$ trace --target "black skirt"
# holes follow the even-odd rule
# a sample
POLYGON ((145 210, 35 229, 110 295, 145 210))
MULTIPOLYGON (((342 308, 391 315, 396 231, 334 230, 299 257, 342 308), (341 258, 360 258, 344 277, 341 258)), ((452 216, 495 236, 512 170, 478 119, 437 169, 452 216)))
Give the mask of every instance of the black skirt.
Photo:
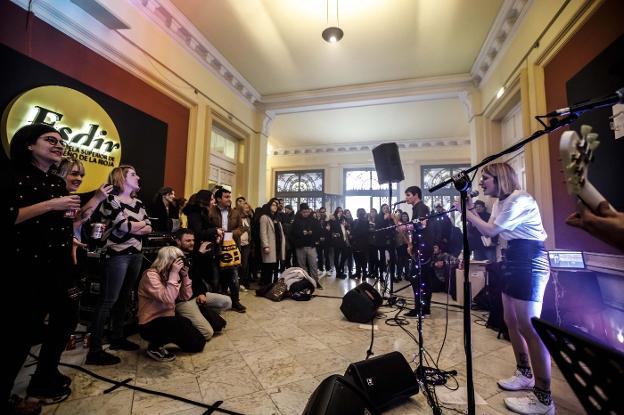
POLYGON ((546 285, 548 281, 550 273, 548 258, 543 242, 534 240, 517 239, 508 242, 508 247, 505 254, 505 260, 503 264, 503 278, 504 282, 502 292, 511 297, 520 300, 542 302, 546 285))

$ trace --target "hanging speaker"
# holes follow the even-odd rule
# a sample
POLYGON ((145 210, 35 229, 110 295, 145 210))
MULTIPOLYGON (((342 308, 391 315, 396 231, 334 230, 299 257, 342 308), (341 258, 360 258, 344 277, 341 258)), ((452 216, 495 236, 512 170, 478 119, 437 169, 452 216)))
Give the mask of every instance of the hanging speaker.
POLYGON ((378 182, 381 184, 392 182, 393 183, 397 183, 405 179, 399 154, 398 145, 395 143, 385 143, 376 147, 372 150, 378 182))
POLYGON ((409 364, 400 352, 396 351, 375 357, 370 359, 350 364, 344 376, 349 379, 366 394, 368 399, 379 412, 408 399, 419 391, 418 381, 409 364))

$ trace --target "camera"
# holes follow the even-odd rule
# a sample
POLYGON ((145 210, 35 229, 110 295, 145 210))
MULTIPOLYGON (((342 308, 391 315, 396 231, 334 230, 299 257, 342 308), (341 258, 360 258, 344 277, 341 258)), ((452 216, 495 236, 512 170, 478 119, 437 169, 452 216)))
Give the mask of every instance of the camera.
POLYGON ((184 256, 179 257, 183 262, 184 266, 190 268, 192 264, 192 259, 188 257, 184 256))

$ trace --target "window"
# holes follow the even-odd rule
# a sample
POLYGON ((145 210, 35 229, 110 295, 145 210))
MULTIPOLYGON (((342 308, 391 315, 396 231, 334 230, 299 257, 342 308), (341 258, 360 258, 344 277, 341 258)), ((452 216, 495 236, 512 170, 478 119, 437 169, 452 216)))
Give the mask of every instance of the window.
POLYGON ((219 185, 233 192, 236 181, 236 174, 237 168, 236 161, 238 144, 238 140, 214 125, 211 133, 210 150, 210 166, 208 181, 209 187, 219 185))
POLYGON ((284 205, 291 205, 296 212, 300 203, 307 203, 314 211, 323 205, 324 171, 283 171, 281 172, 276 172, 275 193, 277 198, 283 199, 284 205))
MULTIPOLYGON (((344 186, 345 204, 344 208, 351 210, 354 217, 358 208, 364 208, 368 213, 372 207, 379 211, 381 204, 388 204, 389 189, 388 184, 379 184, 375 168, 367 168, 363 169, 344 169, 344 186)), ((398 183, 392 183, 392 203, 398 202, 398 183)))
POLYGON ((217 128, 213 128, 211 135, 211 152, 215 154, 230 160, 234 162, 236 161, 236 156, 237 140, 231 138, 228 134, 217 128))
MULTIPOLYGON (((518 103, 503 119, 501 122, 501 139, 503 148, 509 147, 523 139, 522 114, 520 103, 518 103)), ((504 156, 498 162, 506 162, 513 168, 517 175, 522 189, 526 189, 526 178, 525 155, 524 148, 523 148, 515 152, 504 156)))
MULTIPOLYGON (((422 166, 421 169, 423 201, 430 209, 433 213, 435 205, 442 204, 445 211, 451 209, 453 201, 459 197, 459 193, 454 187, 452 183, 433 193, 429 193, 428 189, 439 183, 448 179, 452 176, 469 167, 468 165, 447 165, 445 166, 422 166)), ((452 212, 450 215, 452 222, 457 226, 461 226, 461 218, 459 213, 452 212)))

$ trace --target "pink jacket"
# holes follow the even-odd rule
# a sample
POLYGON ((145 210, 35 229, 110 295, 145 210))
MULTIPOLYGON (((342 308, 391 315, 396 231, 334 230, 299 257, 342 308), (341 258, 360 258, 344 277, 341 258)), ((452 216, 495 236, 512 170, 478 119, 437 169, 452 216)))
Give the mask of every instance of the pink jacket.
POLYGON ((138 295, 139 302, 138 313, 139 324, 145 324, 159 317, 169 317, 175 315, 175 303, 178 298, 184 301, 189 300, 192 296, 192 283, 189 277, 185 276, 180 280, 178 273, 171 273, 167 282, 163 284, 160 276, 154 269, 148 269, 143 274, 139 284, 138 295))

